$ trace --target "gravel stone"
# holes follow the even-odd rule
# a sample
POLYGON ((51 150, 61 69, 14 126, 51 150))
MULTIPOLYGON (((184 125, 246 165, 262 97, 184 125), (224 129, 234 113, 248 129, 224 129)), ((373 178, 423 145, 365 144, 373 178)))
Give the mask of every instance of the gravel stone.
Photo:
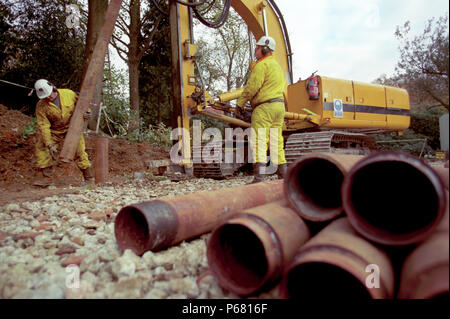
MULTIPOLYGON (((208 266, 206 256, 206 244, 209 234, 174 246, 159 252, 147 252, 140 257, 130 250, 120 251, 115 238, 114 221, 121 208, 135 203, 184 194, 227 188, 246 184, 252 177, 237 177, 221 181, 209 179, 195 179, 172 182, 168 180, 150 181, 145 178, 137 181, 132 179, 119 185, 94 186, 93 190, 85 187, 73 187, 74 194, 63 194, 20 203, 9 203, 0 207, 0 233, 3 234, 0 241, 0 298, 77 298, 135 298, 156 299, 235 298, 239 298, 222 289, 211 275, 204 276, 208 266), (82 258, 79 268, 70 268, 78 270, 80 289, 65 287, 70 274, 67 267, 70 260, 79 263, 82 258), (48 223, 53 226, 38 231, 34 228, 48 223), (107 218, 89 219, 103 213, 107 218)), ((266 292, 265 299, 276 295, 271 292, 266 292)))

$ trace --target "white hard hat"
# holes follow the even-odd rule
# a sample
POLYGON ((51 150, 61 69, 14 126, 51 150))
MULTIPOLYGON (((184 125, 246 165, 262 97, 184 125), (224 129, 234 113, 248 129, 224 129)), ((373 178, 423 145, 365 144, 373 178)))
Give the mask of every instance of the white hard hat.
POLYGON ((266 36, 262 36, 256 44, 256 45, 261 46, 265 46, 269 48, 270 50, 275 51, 276 42, 275 41, 272 37, 266 36))
POLYGON ((36 81, 34 86, 36 91, 37 96, 41 99, 42 99, 46 98, 50 96, 53 90, 53 86, 48 80, 42 79, 40 79, 36 81))

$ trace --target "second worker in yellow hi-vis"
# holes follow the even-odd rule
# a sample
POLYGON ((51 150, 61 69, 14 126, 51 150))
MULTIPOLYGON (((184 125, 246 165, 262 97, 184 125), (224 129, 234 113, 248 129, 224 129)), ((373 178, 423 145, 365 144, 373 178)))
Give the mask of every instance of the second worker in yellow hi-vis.
MULTIPOLYGON (((70 124, 70 120, 74 111, 77 99, 76 93, 68 89, 58 89, 51 83, 47 80, 41 79, 35 82, 36 94, 40 100, 36 106, 36 114, 37 124, 40 132, 35 151, 38 167, 41 171, 44 178, 51 178, 51 168, 55 159, 56 161, 58 144, 61 144, 64 140, 70 124)), ((85 149, 85 141, 82 133, 75 155, 75 161, 78 167, 81 171, 86 182, 92 182, 94 178, 90 168, 91 164, 85 149)), ((85 121, 89 115, 85 114, 85 121)))
POLYGON ((270 140, 271 163, 278 167, 277 173, 279 178, 283 178, 286 172, 287 167, 283 145, 282 129, 285 115, 284 94, 287 85, 283 71, 272 55, 272 53, 275 49, 275 39, 264 35, 256 44, 255 55, 257 62, 253 70, 241 96, 237 101, 237 113, 242 112, 246 103, 250 102, 252 109, 251 125, 252 131, 251 146, 255 159, 253 184, 263 180, 267 159, 267 146, 270 140))

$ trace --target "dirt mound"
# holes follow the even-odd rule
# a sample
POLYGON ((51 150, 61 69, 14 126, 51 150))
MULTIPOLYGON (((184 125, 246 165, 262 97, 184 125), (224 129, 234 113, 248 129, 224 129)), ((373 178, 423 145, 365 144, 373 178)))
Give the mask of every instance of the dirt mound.
MULTIPOLYGON (((26 115, 16 110, 12 110, 0 104, 0 188, 17 191, 25 189, 32 186, 36 179, 40 177, 40 173, 36 167, 36 160, 34 154, 35 145, 37 140, 38 128, 33 129, 32 117, 26 115)), ((170 155, 168 151, 158 147, 143 143, 132 143, 125 140, 111 138, 109 141, 109 173, 111 179, 138 171, 146 171, 146 162, 154 160, 168 159, 170 155)), ((92 164, 94 163, 95 149, 95 141, 97 137, 95 134, 85 134, 86 144, 86 150, 92 164)))
MULTIPOLYGON (((138 171, 145 171, 146 167, 145 163, 154 160, 161 160, 169 158, 169 152, 161 148, 144 143, 134 143, 120 139, 111 139, 109 141, 109 173, 115 175, 121 175, 138 171)), ((86 144, 86 150, 92 163, 95 155, 95 143, 97 136, 94 134, 85 134, 86 144)))

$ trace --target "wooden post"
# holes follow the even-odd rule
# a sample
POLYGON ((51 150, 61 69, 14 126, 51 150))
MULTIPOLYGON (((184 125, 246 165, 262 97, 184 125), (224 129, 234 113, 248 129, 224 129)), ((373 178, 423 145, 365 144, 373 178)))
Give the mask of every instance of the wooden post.
POLYGON ((83 118, 83 114, 88 110, 89 104, 93 97, 98 77, 102 74, 106 52, 119 12, 121 6, 122 0, 111 0, 106 13, 105 18, 96 43, 80 92, 78 101, 71 119, 69 129, 65 138, 64 144, 60 156, 60 161, 68 163, 73 160, 83 128, 84 121, 83 118))

